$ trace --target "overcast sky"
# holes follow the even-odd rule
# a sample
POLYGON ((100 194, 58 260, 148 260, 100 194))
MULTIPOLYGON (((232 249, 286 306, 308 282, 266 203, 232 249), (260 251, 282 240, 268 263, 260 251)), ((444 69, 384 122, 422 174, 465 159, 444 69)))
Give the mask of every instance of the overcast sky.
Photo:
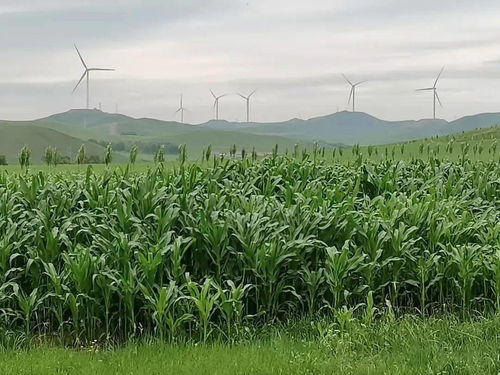
POLYGON ((72 45, 77 44, 89 66, 117 68, 116 72, 96 72, 91 75, 91 107, 101 103, 104 111, 114 112, 117 104, 119 112, 137 117, 151 117, 172 120, 182 92, 187 122, 198 123, 213 119, 213 102, 209 89, 218 94, 228 94, 220 103, 220 117, 229 120, 245 120, 245 103, 236 93, 246 94, 258 89, 251 103, 251 118, 256 121, 280 121, 296 117, 308 118, 346 109, 350 89, 340 74, 345 73, 352 81, 369 80, 357 90, 356 109, 387 120, 429 118, 432 114, 432 93, 414 92, 416 88, 431 86, 442 65, 446 67, 438 86, 443 108, 438 108, 439 117, 451 120, 461 116, 481 112, 500 112, 500 2, 491 0, 162 0, 1 0, 0 8, 0 119, 30 119, 85 106, 85 85, 70 93, 84 70, 72 45))

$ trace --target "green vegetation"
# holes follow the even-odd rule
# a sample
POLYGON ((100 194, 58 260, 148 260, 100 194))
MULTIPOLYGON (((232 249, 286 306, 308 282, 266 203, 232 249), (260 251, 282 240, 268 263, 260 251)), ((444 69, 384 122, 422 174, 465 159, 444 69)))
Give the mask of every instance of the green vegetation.
MULTIPOLYGON (((258 153, 269 152, 275 144, 279 144, 280 150, 292 149, 297 140, 273 134, 260 135, 256 134, 244 134, 230 127, 223 130, 216 129, 203 125, 197 126, 181 124, 173 121, 163 121, 145 118, 135 119, 123 115, 106 113, 96 110, 72 110, 67 112, 51 116, 47 118, 35 121, 22 123, 55 130, 83 140, 92 140, 105 147, 111 141, 114 150, 128 152, 133 145, 137 145, 140 153, 145 154, 144 158, 151 160, 151 156, 158 151, 160 145, 165 145, 165 154, 176 154, 179 145, 185 144, 190 151, 191 155, 198 155, 208 144, 212 144, 214 153, 227 153, 234 143, 240 150, 255 147, 258 153)), ((304 148, 312 149, 314 143, 310 141, 299 141, 304 148)))
POLYGON ((24 146, 21 150, 19 154, 19 162, 21 169, 26 169, 30 166, 31 160, 31 150, 26 146, 24 146))
MULTIPOLYGON (((281 123, 258 124, 232 123, 224 121, 211 121, 205 124, 195 126, 151 119, 135 119, 123 115, 106 113, 96 110, 73 110, 38 120, 17 122, 0 121, 0 151, 12 165, 16 161, 18 150, 26 144, 33 152, 32 164, 42 164, 45 149, 50 146, 58 149, 59 154, 74 163, 79 147, 85 143, 89 160, 102 163, 106 147, 110 142, 118 162, 126 162, 129 158, 129 152, 134 146, 138 146, 138 161, 153 161, 154 157, 161 145, 165 146, 165 154, 177 155, 179 145, 185 144, 190 151, 191 157, 198 156, 210 143, 215 154, 227 153, 236 146, 238 156, 255 148, 255 152, 261 155, 269 152, 277 143, 281 153, 292 150, 295 143, 300 143, 300 147, 313 150, 315 141, 330 149, 343 144, 352 145, 358 142, 362 144, 383 144, 425 138, 432 141, 436 135, 446 135, 491 126, 500 122, 500 114, 483 114, 467 117, 451 122, 435 120, 390 122, 380 120, 363 113, 340 112, 332 115, 315 118, 308 120, 293 120, 281 123)), ((385 146, 379 146, 380 152, 385 153, 385 146)), ((489 142, 486 138, 483 147, 487 147, 489 142)), ((418 149, 411 152, 418 155, 418 149)), ((387 146, 390 154, 392 146, 387 146)))
MULTIPOLYGON (((98 155, 102 158, 106 150, 99 145, 92 143, 83 141, 77 138, 69 136, 60 132, 53 130, 33 125, 6 125, 0 124, 0 154, 5 155, 6 161, 10 164, 17 164, 19 152, 23 146, 27 146, 32 152, 31 159, 31 164, 41 164, 45 163, 44 158, 47 147, 53 147, 57 148, 60 155, 67 157, 74 163, 78 150, 84 142, 88 155, 98 155)), ((120 157, 120 161, 126 161, 126 158, 120 157)))
POLYGON ((349 165, 324 163, 319 152, 285 157, 274 154, 262 160, 214 159, 207 165, 186 165, 186 147, 182 147, 178 166, 168 170, 161 164, 143 173, 131 173, 129 169, 79 173, 0 174, 0 308, 4 312, 0 328, 15 335, 48 336, 63 344, 98 341, 124 342, 137 337, 156 337, 166 341, 231 341, 240 339, 248 328, 304 317, 314 320, 319 316, 346 322, 358 314, 372 322, 376 309, 389 309, 388 315, 412 312, 425 317, 439 312, 457 314, 465 319, 473 312, 494 313, 500 309, 500 228, 499 189, 500 166, 499 162, 444 162, 439 159, 373 163, 360 160, 349 165))
POLYGON ((464 159, 479 161, 499 160, 500 156, 500 126, 496 126, 491 128, 479 129, 474 131, 455 134, 445 136, 435 137, 401 143, 378 146, 355 146, 348 148, 328 150, 327 154, 332 160, 343 162, 352 162, 360 157, 378 162, 385 160, 401 160, 410 161, 413 159, 421 159, 428 160, 437 158, 441 160, 458 161, 464 159))
POLYGON ((229 157, 215 155, 211 145, 196 154, 200 160, 188 163, 186 145, 179 147, 176 162, 160 145, 151 164, 137 163, 139 148, 133 144, 128 154, 114 152, 111 143, 101 153, 102 165, 88 166, 87 145, 75 149, 73 165, 58 165, 65 162, 57 147, 47 147, 42 158, 47 165, 33 166, 30 146, 17 151, 19 163, 0 169, 0 348, 0 373, 46 373, 186 373, 314 373, 497 374, 500 370, 500 319, 500 150, 497 146, 500 126, 471 132, 390 145, 330 149, 312 145, 312 152, 298 145, 284 150, 275 144, 264 159, 252 148, 239 150, 235 143, 226 146, 229 157), (130 164, 112 164, 116 155, 130 164))
POLYGON ((471 131, 477 128, 490 127, 500 123, 500 113, 487 113, 464 117, 450 122, 441 119, 435 120, 430 119, 402 121, 387 121, 376 118, 368 114, 360 112, 348 112, 344 111, 328 115, 305 120, 295 119, 281 123, 246 124, 230 122, 210 122, 204 125, 212 129, 238 131, 246 134, 271 135, 302 140, 317 141, 333 144, 362 145, 377 145, 391 143, 397 143, 412 140, 452 134, 457 133, 471 131))
POLYGON ((153 156, 163 144, 165 154, 175 158, 180 145, 186 144, 192 156, 198 155, 211 143, 214 153, 228 153, 232 146, 236 145, 239 151, 244 148, 251 150, 254 146, 259 154, 269 152, 277 143, 281 150, 292 149, 295 143, 300 142, 301 146, 310 150, 314 147, 312 142, 294 140, 274 135, 244 135, 236 131, 222 131, 196 126, 184 125, 147 119, 136 120, 120 115, 105 114, 99 111, 88 111, 96 115, 95 122, 85 124, 76 111, 71 111, 64 117, 56 116, 38 121, 12 122, 0 122, 0 152, 6 156, 6 160, 11 164, 16 163, 19 150, 26 144, 32 151, 32 165, 45 164, 45 150, 49 147, 57 148, 60 155, 76 163, 78 152, 82 144, 85 144, 87 160, 92 163, 103 163, 106 147, 110 142, 114 151, 113 158, 121 164, 129 159, 129 152, 134 146, 138 147, 138 161, 153 161, 153 156))
POLYGON ((35 374, 39 375, 64 374, 78 375, 91 374, 137 374, 228 374, 341 374, 352 375, 371 374, 375 375, 390 374, 420 375, 425 374, 473 374, 496 375, 500 370, 500 361, 498 355, 500 351, 500 322, 499 316, 461 324, 452 318, 421 320, 409 318, 398 320, 385 320, 375 325, 367 326, 352 320, 341 332, 336 322, 320 331, 306 322, 290 324, 285 327, 268 327, 260 334, 249 334, 246 340, 237 345, 230 345, 218 343, 204 345, 182 344, 171 345, 158 343, 142 344, 130 344, 114 350, 107 350, 94 343, 86 347, 74 350, 43 346, 26 351, 0 353, 0 373, 7 375, 35 374))

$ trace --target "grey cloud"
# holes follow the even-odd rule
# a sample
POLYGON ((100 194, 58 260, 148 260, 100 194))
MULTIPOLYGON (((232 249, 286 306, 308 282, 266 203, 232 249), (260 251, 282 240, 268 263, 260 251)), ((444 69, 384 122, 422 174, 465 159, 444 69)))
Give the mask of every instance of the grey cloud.
POLYGON ((82 3, 70 3, 63 1, 52 2, 51 6, 46 7, 38 6, 26 6, 4 14, 0 13, 0 33, 9 37, 0 39, 0 47, 12 49, 41 49, 46 47, 59 48, 65 48, 65 44, 70 40, 78 42, 91 42, 95 45, 109 45, 113 43, 131 43, 138 37, 145 36, 154 37, 154 32, 157 27, 179 27, 179 22, 200 17, 208 19, 216 14, 218 9, 232 10, 237 8, 237 3, 226 0, 197 0, 189 1, 175 0, 161 1, 157 0, 141 1, 121 1, 93 1, 82 3))
POLYGON ((255 118, 263 121, 287 119, 291 117, 312 117, 346 107, 348 88, 340 75, 342 71, 357 80, 371 80, 359 92, 359 108, 388 119, 419 117, 427 112, 429 101, 427 95, 415 95, 413 89, 432 82, 443 64, 447 66, 440 85, 446 105, 441 114, 448 117, 496 108, 493 92, 500 87, 496 46, 500 31, 495 21, 500 15, 500 5, 495 1, 443 0, 370 0, 348 1, 315 0, 311 2, 300 0, 119 0, 115 1, 7 0, 0 5, 1 48, 5 53, 0 64, 0 118, 34 118, 84 104, 84 90, 70 94, 81 68, 71 45, 76 41, 92 64, 104 64, 119 68, 115 75, 100 75, 93 80, 91 97, 94 105, 101 100, 105 109, 113 110, 116 102, 125 113, 170 119, 177 105, 180 92, 185 93, 186 103, 191 109, 190 122, 201 122, 211 117, 210 88, 233 94, 222 103, 223 116, 232 119, 241 118, 241 100, 233 93, 258 89, 255 99, 255 118), (489 80, 487 94, 480 89, 486 85, 485 80, 489 80))

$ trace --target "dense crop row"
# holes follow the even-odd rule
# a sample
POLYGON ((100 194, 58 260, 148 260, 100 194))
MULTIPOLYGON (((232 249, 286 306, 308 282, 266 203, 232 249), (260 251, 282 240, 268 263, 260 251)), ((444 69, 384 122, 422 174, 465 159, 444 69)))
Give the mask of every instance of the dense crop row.
POLYGON ((121 339, 148 333, 167 339, 190 337, 206 339, 211 332, 232 337, 247 322, 270 322, 294 316, 322 314, 368 302, 383 305, 424 314, 445 310, 465 313, 474 309, 486 312, 500 309, 500 163, 442 163, 437 160, 372 164, 359 162, 354 165, 328 165, 320 161, 272 156, 261 161, 241 160, 217 160, 210 169, 194 165, 168 172, 159 166, 146 173, 131 173, 127 170, 96 174, 89 169, 86 174, 39 174, 21 176, 0 172, 0 327, 88 340, 106 337, 121 339))

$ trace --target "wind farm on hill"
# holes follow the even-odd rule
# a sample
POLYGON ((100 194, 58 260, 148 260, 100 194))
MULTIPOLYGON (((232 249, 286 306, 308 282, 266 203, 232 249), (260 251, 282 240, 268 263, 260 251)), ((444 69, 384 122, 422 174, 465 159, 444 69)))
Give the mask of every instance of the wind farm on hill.
POLYGON ((293 149, 296 143, 307 150, 318 146, 327 148, 344 147, 355 145, 377 145, 402 142, 469 131, 492 126, 500 123, 500 113, 487 113, 464 117, 450 122, 436 118, 436 103, 442 104, 436 88, 445 67, 440 70, 432 87, 422 88, 415 91, 431 91, 433 95, 432 119, 400 121, 386 121, 356 110, 357 88, 369 80, 354 82, 345 75, 340 74, 350 87, 347 103, 352 105, 352 112, 344 111, 308 119, 295 119, 279 122, 251 122, 251 101, 257 89, 248 94, 236 93, 244 102, 245 122, 224 121, 220 115, 221 101, 228 93, 217 94, 211 89, 207 90, 213 99, 213 120, 198 124, 188 124, 185 120, 185 113, 190 111, 185 107, 185 96, 181 94, 178 108, 173 115, 179 115, 179 122, 158 120, 150 118, 134 118, 116 113, 107 113, 97 109, 90 109, 91 97, 91 73, 102 72, 114 72, 115 68, 90 67, 75 44, 76 54, 85 70, 73 89, 73 93, 86 81, 86 109, 76 109, 31 121, 0 121, 0 131, 7 136, 0 139, 0 149, 9 163, 15 163, 20 147, 27 146, 33 150, 34 163, 41 163, 45 147, 56 147, 69 161, 83 143, 91 153, 102 154, 107 144, 113 144, 117 162, 126 160, 128 151, 136 145, 143 160, 151 160, 159 148, 167 146, 167 153, 176 154, 179 146, 185 144, 191 152, 191 157, 196 158, 208 145, 216 154, 222 154, 235 147, 240 150, 254 151, 259 154, 266 154, 277 145, 282 152, 293 149))
POLYGON ((2 0, 0 8, 0 156, 0 374, 140 375, 147 374, 261 375, 288 374, 500 375, 500 52, 498 48, 500 2, 488 0, 361 0, 139 0, 2 0))
MULTIPOLYGON (((73 93, 76 91, 80 84, 85 79, 86 81, 86 109, 90 109, 90 72, 108 71, 115 71, 115 69, 109 68, 104 68, 88 67, 77 46, 75 44, 75 49, 80 60, 84 68, 84 72, 74 88, 73 93)), ((354 83, 344 74, 340 74, 351 87, 347 103, 352 105, 352 112, 356 112, 356 88, 360 85, 369 81, 370 80, 364 80, 354 83)), ((414 90, 417 91, 433 91, 433 119, 436 119, 436 99, 442 107, 441 101, 437 92, 437 84, 444 70, 444 66, 440 71, 432 87, 414 90)), ((219 121, 219 100, 229 95, 227 94, 216 95, 212 89, 208 90, 214 99, 213 105, 214 119, 219 121)), ((254 90, 246 96, 240 93, 236 94, 245 100, 246 115, 245 117, 248 124, 250 121, 250 100, 257 90, 254 90)), ((180 96, 180 105, 174 114, 180 114, 180 123, 184 123, 184 114, 186 110, 183 105, 183 93, 180 96)))

